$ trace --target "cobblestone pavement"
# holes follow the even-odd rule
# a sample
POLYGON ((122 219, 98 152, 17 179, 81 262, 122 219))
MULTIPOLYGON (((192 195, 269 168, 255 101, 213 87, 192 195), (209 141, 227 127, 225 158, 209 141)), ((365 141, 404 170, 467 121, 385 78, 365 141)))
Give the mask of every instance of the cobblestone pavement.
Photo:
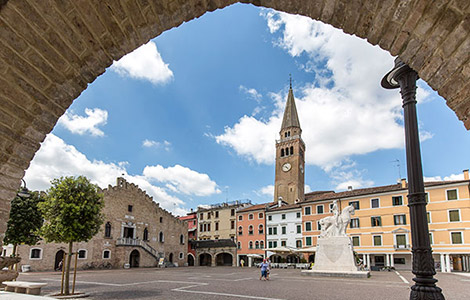
MULTIPOLYGON (((326 299, 330 300, 341 299, 378 299, 382 300, 393 299, 408 299, 413 276, 410 271, 388 272, 372 272, 371 278, 363 279, 316 278, 300 276, 300 270, 271 270, 271 281, 259 281, 259 269, 249 268, 215 267, 189 267, 185 268, 160 269, 150 268, 142 269, 91 271, 78 271, 76 290, 91 293, 90 299, 163 299, 167 300, 176 299, 206 300, 219 299, 254 299, 269 300, 292 299, 326 299)), ((446 298, 452 300, 469 299, 470 277, 466 274, 444 274, 438 273, 437 278, 446 298)), ((39 282, 47 282, 48 286, 43 289, 43 295, 57 292, 60 288, 60 273, 56 272, 21 273, 19 280, 39 282)))

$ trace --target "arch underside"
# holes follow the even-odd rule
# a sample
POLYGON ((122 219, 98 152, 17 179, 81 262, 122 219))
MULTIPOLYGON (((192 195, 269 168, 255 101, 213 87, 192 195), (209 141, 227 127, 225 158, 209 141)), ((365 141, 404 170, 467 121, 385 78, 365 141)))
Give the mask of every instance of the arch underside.
MULTIPOLYGON (((237 2, 249 3, 290 13, 304 15, 342 29, 345 33, 353 34, 398 56, 418 72, 420 77, 447 100, 447 104, 464 124, 470 130, 470 34, 469 1, 431 1, 421 0, 399 1, 349 0, 280 0, 236 1, 232 0, 144 1, 53 1, 0 0, 0 220, 8 220, 10 203, 30 162, 47 134, 51 131, 59 118, 87 86, 101 74, 116 60, 169 29, 199 17, 207 12, 226 7, 237 2)), ((5 232, 6 222, 0 222, 0 235, 5 232)))

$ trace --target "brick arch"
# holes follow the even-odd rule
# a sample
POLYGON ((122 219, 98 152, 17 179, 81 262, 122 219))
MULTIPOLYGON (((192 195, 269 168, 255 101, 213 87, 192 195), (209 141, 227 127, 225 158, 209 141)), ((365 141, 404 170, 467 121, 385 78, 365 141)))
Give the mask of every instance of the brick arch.
MULTIPOLYGON (((87 86, 101 74, 116 60, 167 30, 199 17, 205 13, 239 2, 249 3, 291 13, 304 15, 334 26, 349 34, 353 34, 400 57, 419 73, 420 77, 447 100, 447 105, 456 112, 459 119, 470 129, 470 69, 469 64, 470 34, 469 1, 444 1, 436 3, 430 1, 320 0, 313 1, 287 0, 272 1, 268 0, 206 0, 129 2, 125 5, 118 1, 42 1, 0 0, 0 220, 8 220, 10 203, 30 162, 47 134, 52 130, 58 119, 87 86)), ((0 238, 6 228, 3 221, 0 225, 0 238)))

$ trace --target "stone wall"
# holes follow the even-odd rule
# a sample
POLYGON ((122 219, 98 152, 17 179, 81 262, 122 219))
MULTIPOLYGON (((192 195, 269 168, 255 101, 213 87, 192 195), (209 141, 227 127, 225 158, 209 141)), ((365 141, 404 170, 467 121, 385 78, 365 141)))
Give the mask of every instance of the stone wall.
MULTIPOLYGON (((59 118, 84 89, 109 67, 111 63, 167 30, 199 17, 205 13, 234 4, 236 0, 206 0, 116 1, 112 0, 52 1, 0 0, 0 236, 5 232, 10 203, 31 160, 45 137, 52 129, 59 118)), ((449 107, 456 112, 458 118, 470 129, 470 16, 470 2, 465 0, 444 1, 412 0, 383 1, 367 0, 318 0, 314 1, 294 0, 253 0, 244 2, 310 17, 332 25, 349 34, 353 34, 398 56, 418 72, 420 77, 445 98, 449 107)))
MULTIPOLYGON (((167 262, 172 252, 173 262, 182 267, 186 262, 188 246, 187 224, 162 208, 149 196, 137 186, 128 182, 123 178, 117 178, 117 186, 110 186, 103 190, 105 206, 103 210, 104 218, 104 223, 101 230, 93 239, 86 243, 75 243, 73 252, 83 249, 87 251, 86 259, 78 259, 78 268, 88 268, 94 266, 98 266, 109 263, 114 268, 123 268, 125 264, 130 263, 130 253, 134 250, 140 251, 140 267, 153 267, 157 265, 160 257, 164 257, 167 262), (118 239, 122 237, 124 232, 124 227, 133 227, 135 232, 134 237, 139 240, 143 239, 143 229, 148 228, 148 244, 158 252, 158 257, 152 256, 141 247, 129 245, 120 245, 118 239), (111 237, 105 237, 105 226, 108 221, 111 225, 111 237), (110 259, 103 259, 103 250, 111 251, 110 259), (161 231, 164 237, 163 242, 158 238, 161 231), (132 205, 132 212, 128 211, 128 205, 132 205), (183 243, 180 243, 180 236, 183 236, 183 243), (178 258, 182 252, 182 259, 178 258)), ((30 265, 33 271, 53 270, 57 251, 61 250, 68 251, 68 244, 47 243, 41 241, 37 246, 18 246, 18 252, 22 260, 20 265, 30 265), (30 251, 35 248, 42 249, 41 259, 30 259, 30 251)))

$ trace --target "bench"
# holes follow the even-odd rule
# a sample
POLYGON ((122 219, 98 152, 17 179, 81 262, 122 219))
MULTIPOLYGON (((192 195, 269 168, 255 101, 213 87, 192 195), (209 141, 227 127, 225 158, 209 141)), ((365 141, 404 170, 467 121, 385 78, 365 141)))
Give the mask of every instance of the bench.
POLYGON ((2 283, 7 287, 5 287, 5 291, 10 292, 20 293, 34 295, 40 295, 41 288, 47 285, 47 283, 28 282, 20 281, 6 281, 2 283))

